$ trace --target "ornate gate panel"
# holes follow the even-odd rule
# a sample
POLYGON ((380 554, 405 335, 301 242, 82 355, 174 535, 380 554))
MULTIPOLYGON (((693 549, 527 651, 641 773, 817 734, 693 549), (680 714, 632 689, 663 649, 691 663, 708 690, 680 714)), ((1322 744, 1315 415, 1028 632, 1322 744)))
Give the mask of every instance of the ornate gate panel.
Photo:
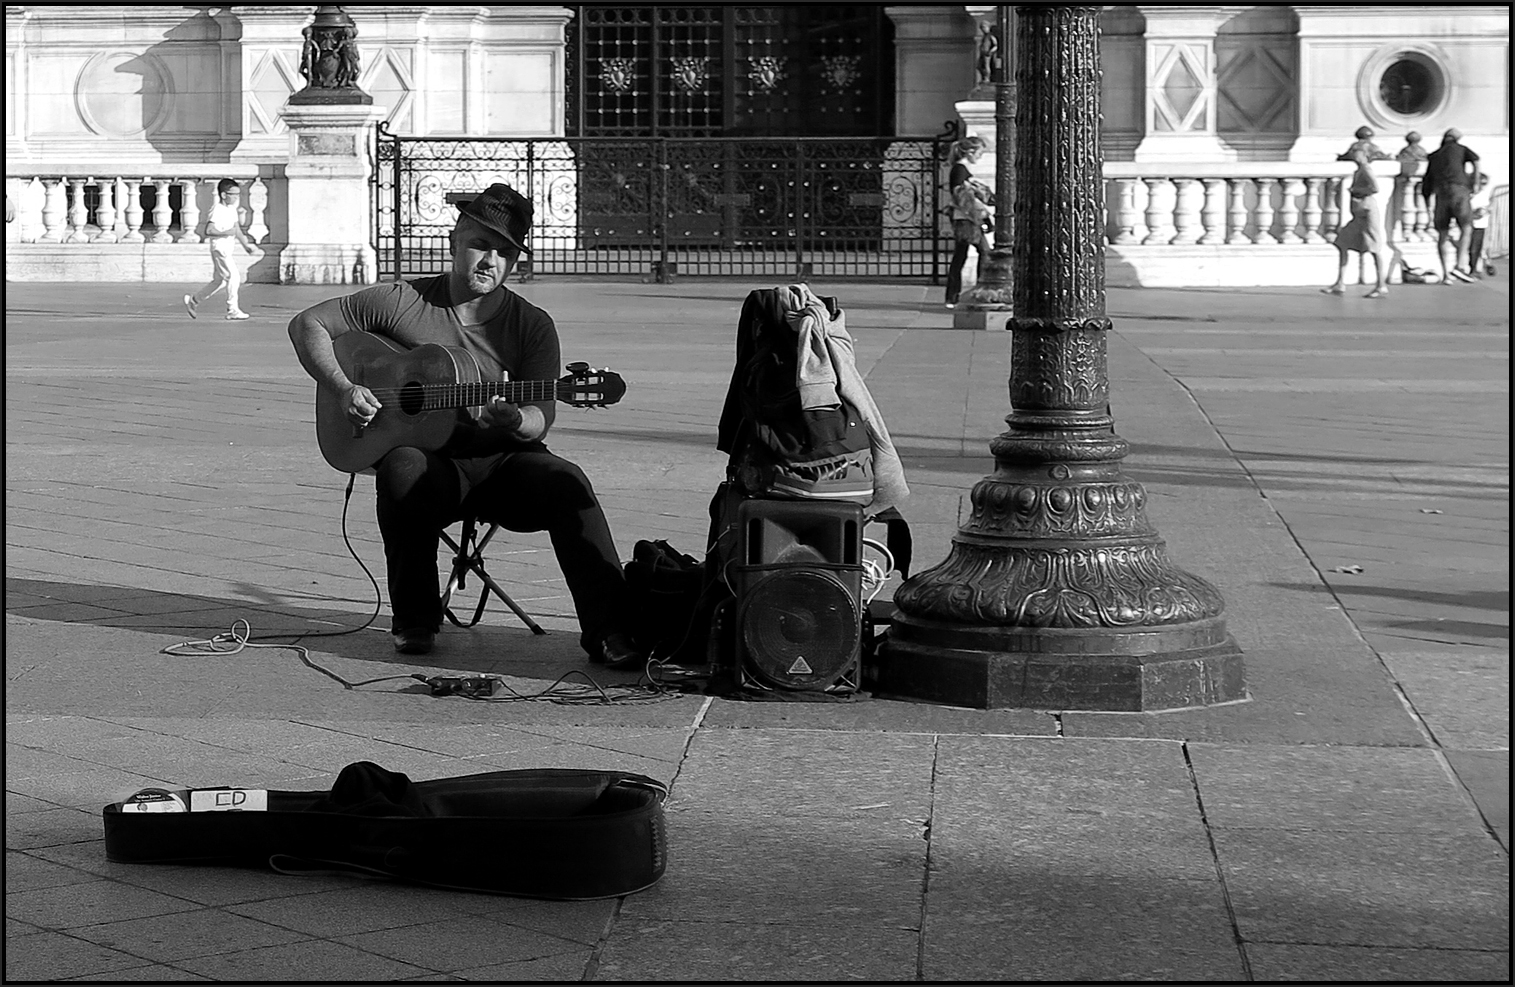
POLYGON ((408 138, 390 134, 379 125, 374 155, 377 246, 383 278, 408 278, 445 270, 449 259, 447 235, 456 219, 455 203, 501 180, 522 191, 534 203, 533 255, 522 273, 601 274, 668 277, 673 274, 787 277, 906 277, 939 280, 949 244, 940 220, 949 133, 932 138, 574 138, 560 139, 408 138))

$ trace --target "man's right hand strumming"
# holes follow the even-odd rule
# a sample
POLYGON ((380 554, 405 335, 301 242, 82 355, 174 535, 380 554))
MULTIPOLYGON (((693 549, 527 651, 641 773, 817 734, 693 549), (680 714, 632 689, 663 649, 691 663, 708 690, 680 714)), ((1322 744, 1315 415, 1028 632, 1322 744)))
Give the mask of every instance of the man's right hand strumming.
POLYGON ((353 424, 359 427, 366 427, 383 406, 367 387, 360 385, 351 385, 344 393, 343 404, 346 415, 353 424))

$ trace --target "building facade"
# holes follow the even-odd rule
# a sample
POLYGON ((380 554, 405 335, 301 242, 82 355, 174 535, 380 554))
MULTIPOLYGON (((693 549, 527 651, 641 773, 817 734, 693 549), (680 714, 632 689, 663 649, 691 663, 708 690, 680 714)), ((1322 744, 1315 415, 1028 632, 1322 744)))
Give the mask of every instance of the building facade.
MULTIPOLYGON (((984 80, 994 6, 916 5, 354 6, 363 85, 393 133, 440 138, 720 137, 929 137, 950 120, 992 136, 992 89, 984 80)), ((1483 6, 1173 6, 1111 6, 1102 14, 1103 143, 1110 176, 1111 244, 1226 247, 1239 209, 1247 242, 1320 243, 1328 236, 1336 156, 1365 123, 1392 155, 1414 129, 1432 150, 1445 128, 1458 127, 1498 185, 1509 183, 1509 9, 1483 6)), ((82 264, 100 277, 177 276, 185 225, 209 208, 207 185, 225 174, 245 181, 248 218, 266 244, 287 243, 282 170, 292 155, 284 101, 302 86, 299 43, 314 8, 267 5, 217 7, 36 5, 6 7, 6 192, 20 206, 21 221, 8 227, 7 275, 23 274, 11 258, 44 272, 82 264), (88 262, 83 247, 111 248, 88 262)))

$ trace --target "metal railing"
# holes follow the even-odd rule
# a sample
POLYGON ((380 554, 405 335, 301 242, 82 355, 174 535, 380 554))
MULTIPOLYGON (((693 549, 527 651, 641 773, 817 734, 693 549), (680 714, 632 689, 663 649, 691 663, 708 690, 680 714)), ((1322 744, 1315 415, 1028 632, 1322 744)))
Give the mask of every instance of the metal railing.
POLYGON ((1490 214, 1484 247, 1484 256, 1490 259, 1508 258, 1510 251, 1510 226, 1509 185, 1501 185, 1492 190, 1490 202, 1490 214))
POLYGON ((448 262, 447 235, 456 219, 454 203, 502 181, 531 199, 535 210, 529 274, 639 275, 665 280, 675 275, 941 279, 950 238, 943 191, 949 137, 917 138, 420 138, 395 136, 379 125, 374 141, 375 239, 381 278, 402 278, 440 272, 448 262))

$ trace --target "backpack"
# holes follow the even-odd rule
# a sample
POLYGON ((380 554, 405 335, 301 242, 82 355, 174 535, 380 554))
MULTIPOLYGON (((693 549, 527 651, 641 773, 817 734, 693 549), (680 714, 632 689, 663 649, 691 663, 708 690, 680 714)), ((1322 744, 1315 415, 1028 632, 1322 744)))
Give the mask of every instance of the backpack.
POLYGON ((842 500, 866 506, 874 497, 872 447, 867 428, 857 410, 841 398, 836 406, 803 409, 796 380, 797 360, 792 329, 778 320, 757 335, 754 348, 735 372, 734 383, 742 419, 741 432, 730 465, 730 475, 745 496, 790 499, 842 500))
POLYGON ((652 659, 680 664, 698 665, 706 663, 707 620, 703 629, 697 626, 696 617, 706 590, 706 566, 694 558, 673 548, 666 540, 635 542, 632 559, 624 565, 632 622, 630 633, 634 644, 652 659))

